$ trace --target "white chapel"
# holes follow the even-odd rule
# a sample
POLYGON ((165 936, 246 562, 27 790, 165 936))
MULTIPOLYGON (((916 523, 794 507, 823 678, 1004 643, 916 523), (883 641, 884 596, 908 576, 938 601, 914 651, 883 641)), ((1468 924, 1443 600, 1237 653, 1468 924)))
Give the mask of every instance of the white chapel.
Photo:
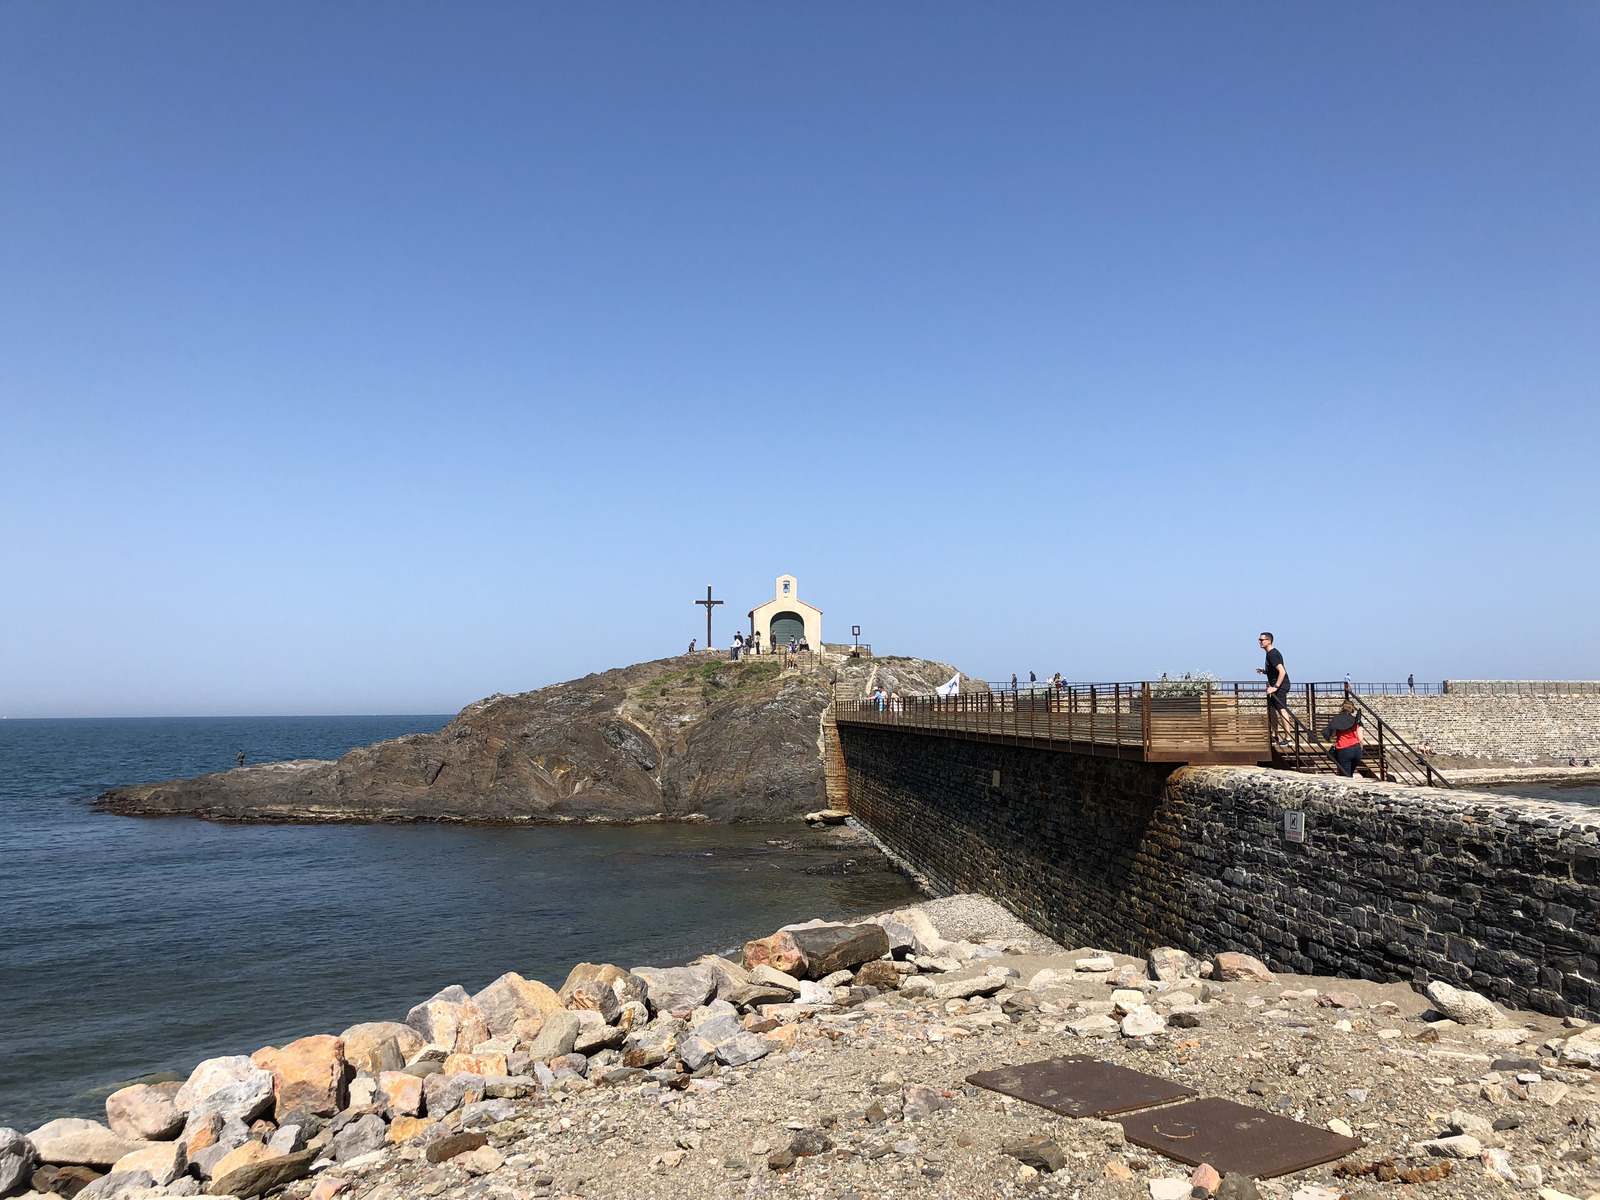
POLYGON ((804 640, 814 651, 822 648, 821 617, 823 611, 799 600, 797 579, 790 575, 777 577, 774 598, 749 611, 751 635, 760 632, 763 648, 785 646, 792 635, 797 641, 804 640))

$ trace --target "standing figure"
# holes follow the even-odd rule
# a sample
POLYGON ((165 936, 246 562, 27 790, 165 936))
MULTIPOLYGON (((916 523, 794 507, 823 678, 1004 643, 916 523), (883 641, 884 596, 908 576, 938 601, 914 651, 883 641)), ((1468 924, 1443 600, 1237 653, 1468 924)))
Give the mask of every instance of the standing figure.
POLYGON ((1263 632, 1258 637, 1258 643, 1266 653, 1265 667, 1256 669, 1257 673, 1267 676, 1267 695, 1269 734, 1277 745, 1287 745, 1289 724, 1288 699, 1290 682, 1282 653, 1275 648, 1273 635, 1269 632, 1263 632))
POLYGON ((692 638, 688 648, 688 653, 694 653, 697 639, 692 638))
POLYGON ((245 752, 241 749, 237 755, 237 763, 238 767, 242 768, 245 761, 245 752))
POLYGON ((1408 674, 1407 686, 1408 684, 1408 693, 1415 694, 1415 685, 1414 674, 1408 674))

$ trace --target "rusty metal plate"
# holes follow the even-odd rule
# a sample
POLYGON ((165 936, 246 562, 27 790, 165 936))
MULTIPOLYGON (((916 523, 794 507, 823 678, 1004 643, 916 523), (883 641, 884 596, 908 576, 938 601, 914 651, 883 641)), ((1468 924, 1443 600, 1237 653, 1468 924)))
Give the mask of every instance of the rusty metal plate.
POLYGON ((1208 1098, 1121 1119, 1127 1141, 1192 1166, 1207 1163, 1224 1175, 1232 1170, 1258 1179, 1282 1175, 1340 1158, 1363 1146, 1364 1142, 1221 1098, 1208 1098))
POLYGON ((1196 1095, 1194 1089, 1171 1081, 1079 1055, 1054 1058, 975 1073, 967 1077, 967 1082, 1073 1117, 1101 1117, 1167 1103, 1196 1095))

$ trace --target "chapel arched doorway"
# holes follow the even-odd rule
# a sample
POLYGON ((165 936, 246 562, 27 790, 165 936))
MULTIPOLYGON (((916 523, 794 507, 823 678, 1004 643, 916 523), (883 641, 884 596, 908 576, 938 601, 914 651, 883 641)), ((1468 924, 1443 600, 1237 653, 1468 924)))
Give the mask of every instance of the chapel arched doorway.
POLYGON ((805 639, 805 628, 803 618, 797 613, 790 611, 784 611, 773 615, 770 624, 770 645, 774 650, 786 647, 791 636, 795 639, 797 644, 805 639))

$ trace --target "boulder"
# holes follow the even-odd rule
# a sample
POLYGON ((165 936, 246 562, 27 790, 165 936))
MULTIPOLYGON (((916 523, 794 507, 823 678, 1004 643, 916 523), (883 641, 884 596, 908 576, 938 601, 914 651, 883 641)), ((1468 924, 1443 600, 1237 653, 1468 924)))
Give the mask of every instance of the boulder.
MULTIPOLYGON (((507 972, 472 997, 472 1002, 482 1014, 490 1034, 500 1037, 515 1033, 518 1021, 530 1018, 542 1019, 564 1008, 562 998, 551 988, 539 981, 529 980, 514 972, 507 972)), ((457 1045, 457 1051, 471 1048, 457 1045)))
POLYGON ((122 1157, 111 1167, 111 1173, 137 1171, 149 1172, 156 1186, 165 1186, 185 1174, 188 1167, 187 1153, 181 1142, 169 1141, 156 1143, 122 1157))
POLYGON ((145 1193, 155 1186, 152 1176, 145 1170, 119 1172, 114 1171, 98 1178, 75 1194, 85 1200, 121 1200, 134 1192, 145 1193))
POLYGON ((385 1112, 391 1121, 399 1117, 416 1117, 421 1113, 423 1098, 423 1079, 404 1071, 385 1071, 378 1075, 379 1089, 385 1103, 385 1112))
POLYGON ((191 1159, 199 1152, 217 1143, 225 1123, 221 1115, 214 1112, 209 1113, 191 1114, 186 1123, 179 1140, 184 1143, 186 1152, 191 1159))
POLYGON ((800 984, 794 976, 775 968, 768 964, 761 964, 751 969, 748 973, 751 984, 756 986, 784 988, 791 994, 798 993, 800 984))
POLYGON ((274 1078, 270 1072, 259 1067, 247 1056, 226 1056, 203 1061, 174 1096, 175 1107, 191 1116, 218 1113, 225 1119, 236 1118, 249 1123, 262 1115, 272 1106, 274 1095, 274 1078))
POLYGON ((387 1127, 382 1117, 375 1113, 370 1113, 347 1124, 333 1136, 329 1149, 337 1161, 344 1162, 381 1148, 386 1144, 387 1127))
POLYGON ((304 1127, 298 1124, 289 1123, 278 1126, 267 1140, 268 1148, 279 1154, 289 1154, 304 1148, 307 1139, 304 1127))
POLYGON ((482 1012, 460 985, 451 985, 409 1011, 405 1023, 420 1033, 428 1043, 443 1046, 450 1050, 469 1051, 488 1036, 487 1023, 482 1012))
POLYGON ((345 1103, 345 1061, 343 1040, 330 1035, 315 1035, 297 1039, 280 1049, 269 1046, 257 1051, 250 1060, 273 1076, 275 1097, 275 1117, 280 1119, 292 1111, 303 1110, 319 1116, 331 1116, 341 1111, 345 1103))
POLYGON ((889 961, 876 960, 862 964, 853 976, 852 983, 857 986, 873 986, 883 991, 899 989, 901 976, 894 963, 889 961))
POLYGON ((599 981, 615 989, 615 984, 630 974, 621 968, 611 964, 598 964, 583 962, 573 967, 558 993, 563 1008, 567 1003, 573 990, 580 982, 599 981))
POLYGON ((1166 1023, 1164 1018, 1148 1005, 1140 1005, 1128 1013, 1121 1021, 1121 1031, 1124 1037, 1145 1037, 1166 1031, 1166 1023))
POLYGON ((573 1052, 592 1055, 602 1050, 620 1048, 625 1042, 628 1031, 619 1026, 602 1024, 582 1027, 576 1037, 573 1046, 573 1052))
POLYGON ((1105 982, 1114 988, 1121 988, 1132 987, 1148 979, 1144 968, 1132 964, 1128 964, 1115 969, 1105 977, 1105 982))
POLYGON ((31 1141, 14 1128, 0 1128, 0 1196, 8 1195, 30 1179, 32 1174, 39 1164, 38 1154, 31 1141))
MULTIPOLYGON (((231 1172, 243 1166, 281 1157, 262 1143, 250 1139, 237 1147, 228 1151, 211 1164, 210 1174, 213 1181, 219 1181, 224 1178, 231 1172)), ((228 1194, 218 1191, 213 1191, 212 1194, 228 1194)))
POLYGON ((455 1132, 430 1142, 427 1147, 425 1154, 427 1161, 435 1164, 445 1162, 461 1154, 468 1153, 488 1144, 486 1134, 475 1132, 455 1132))
POLYGON ((58 1118, 31 1132, 28 1137, 41 1162, 54 1165, 77 1164, 107 1167, 133 1152, 146 1148, 147 1143, 120 1137, 107 1127, 97 1122, 75 1118, 58 1118))
POLYGON ((273 1156, 231 1167, 225 1172, 215 1174, 207 1192, 212 1195, 238 1197, 243 1200, 265 1194, 308 1175, 312 1164, 319 1155, 319 1150, 305 1150, 290 1154, 273 1156))
POLYGON ((620 1012, 620 1004, 613 989, 605 982, 598 980, 588 980, 575 986, 568 998, 568 1008, 597 1012, 606 1023, 615 1022, 620 1012))
POLYGON ((742 951, 743 966, 752 972, 764 966, 777 972, 796 977, 804 973, 807 964, 804 952, 795 940, 791 931, 781 931, 768 937, 747 942, 742 951))
POLYGON ((539 1033, 527 1047, 527 1052, 533 1059, 545 1062, 573 1051, 579 1031, 583 1024, 576 1013, 561 1010, 547 1018, 539 1033))
POLYGON ((507 1063, 505 1054, 476 1054, 454 1053, 446 1058, 442 1068, 444 1074, 468 1074, 484 1076, 503 1076, 507 1074, 507 1063))
POLYGON ((1200 978, 1200 962, 1185 951, 1170 947, 1160 947, 1149 951, 1148 960, 1151 977, 1163 982, 1172 982, 1186 978, 1200 978))
POLYGON ((914 933, 907 925, 891 916, 866 918, 863 923, 871 923, 883 928, 888 941, 890 954, 896 959, 902 959, 915 952, 916 940, 914 933))
POLYGON ((486 1082, 483 1076, 455 1074, 434 1074, 423 1080, 425 1112, 431 1117, 441 1118, 465 1103, 471 1103, 484 1098, 486 1082))
POLYGON ((742 1031, 716 1045, 716 1056, 719 1062, 726 1066, 733 1067, 742 1065, 763 1057, 773 1049, 772 1043, 757 1035, 742 1031))
POLYGON ((1505 1016, 1491 1001, 1477 993, 1463 989, 1459 989, 1441 981, 1434 981, 1427 985, 1425 994, 1439 1012, 1462 1025, 1492 1025, 1505 1021, 1505 1016))
POLYGON ((386 1140, 391 1144, 400 1144, 414 1139, 435 1127, 442 1128, 439 1121, 430 1117, 396 1117, 389 1124, 386 1140))
POLYGON ((106 1100, 107 1123, 113 1132, 126 1139, 160 1141, 175 1138, 184 1127, 186 1115, 177 1108, 174 1099, 181 1085, 175 1081, 153 1085, 135 1084, 112 1093, 106 1100))
POLYGON ((635 967, 631 973, 644 981, 647 989, 647 999, 650 1009, 655 1012, 673 1012, 684 1009, 691 1010, 701 1005, 715 993, 715 980, 710 971, 695 967, 665 968, 635 967))
POLYGON ((415 1028, 400 1022, 385 1021, 356 1024, 339 1035, 344 1044, 345 1061, 355 1070, 364 1070, 374 1075, 384 1070, 398 1070, 426 1044, 426 1039, 415 1028), (392 1042, 398 1057, 398 1063, 385 1056, 385 1046, 392 1042))
POLYGON ((858 925, 826 925, 792 931, 789 935, 805 955, 804 978, 818 980, 837 971, 853 969, 863 963, 882 958, 889 950, 887 936, 881 926, 871 923, 858 925))
POLYGON ((697 1071, 714 1061, 716 1052, 716 1045, 711 1041, 701 1036, 691 1035, 682 1040, 678 1045, 678 1054, 684 1065, 691 1071, 697 1071))
POLYGON ((1216 975, 1222 982, 1251 981, 1265 983, 1276 983, 1276 977, 1261 960, 1240 952, 1227 951, 1216 955, 1216 975))
POLYGON ((708 1041, 714 1046, 743 1031, 743 1027, 735 1014, 718 1014, 695 1026, 691 1031, 692 1034, 708 1041))
POLYGON ((749 985, 751 981, 748 971, 740 965, 722 957, 714 955, 703 955, 687 965, 704 969, 711 972, 716 982, 716 999, 728 999, 730 994, 738 988, 749 985))
POLYGON ((623 1053, 623 1065, 628 1067, 649 1068, 659 1066, 673 1053, 677 1045, 677 1035, 672 1028, 645 1029, 638 1034, 630 1034, 623 1053))
POLYGON ((641 1001, 632 1001, 622 1003, 617 1025, 626 1031, 643 1028, 651 1020, 648 1006, 641 1001))

